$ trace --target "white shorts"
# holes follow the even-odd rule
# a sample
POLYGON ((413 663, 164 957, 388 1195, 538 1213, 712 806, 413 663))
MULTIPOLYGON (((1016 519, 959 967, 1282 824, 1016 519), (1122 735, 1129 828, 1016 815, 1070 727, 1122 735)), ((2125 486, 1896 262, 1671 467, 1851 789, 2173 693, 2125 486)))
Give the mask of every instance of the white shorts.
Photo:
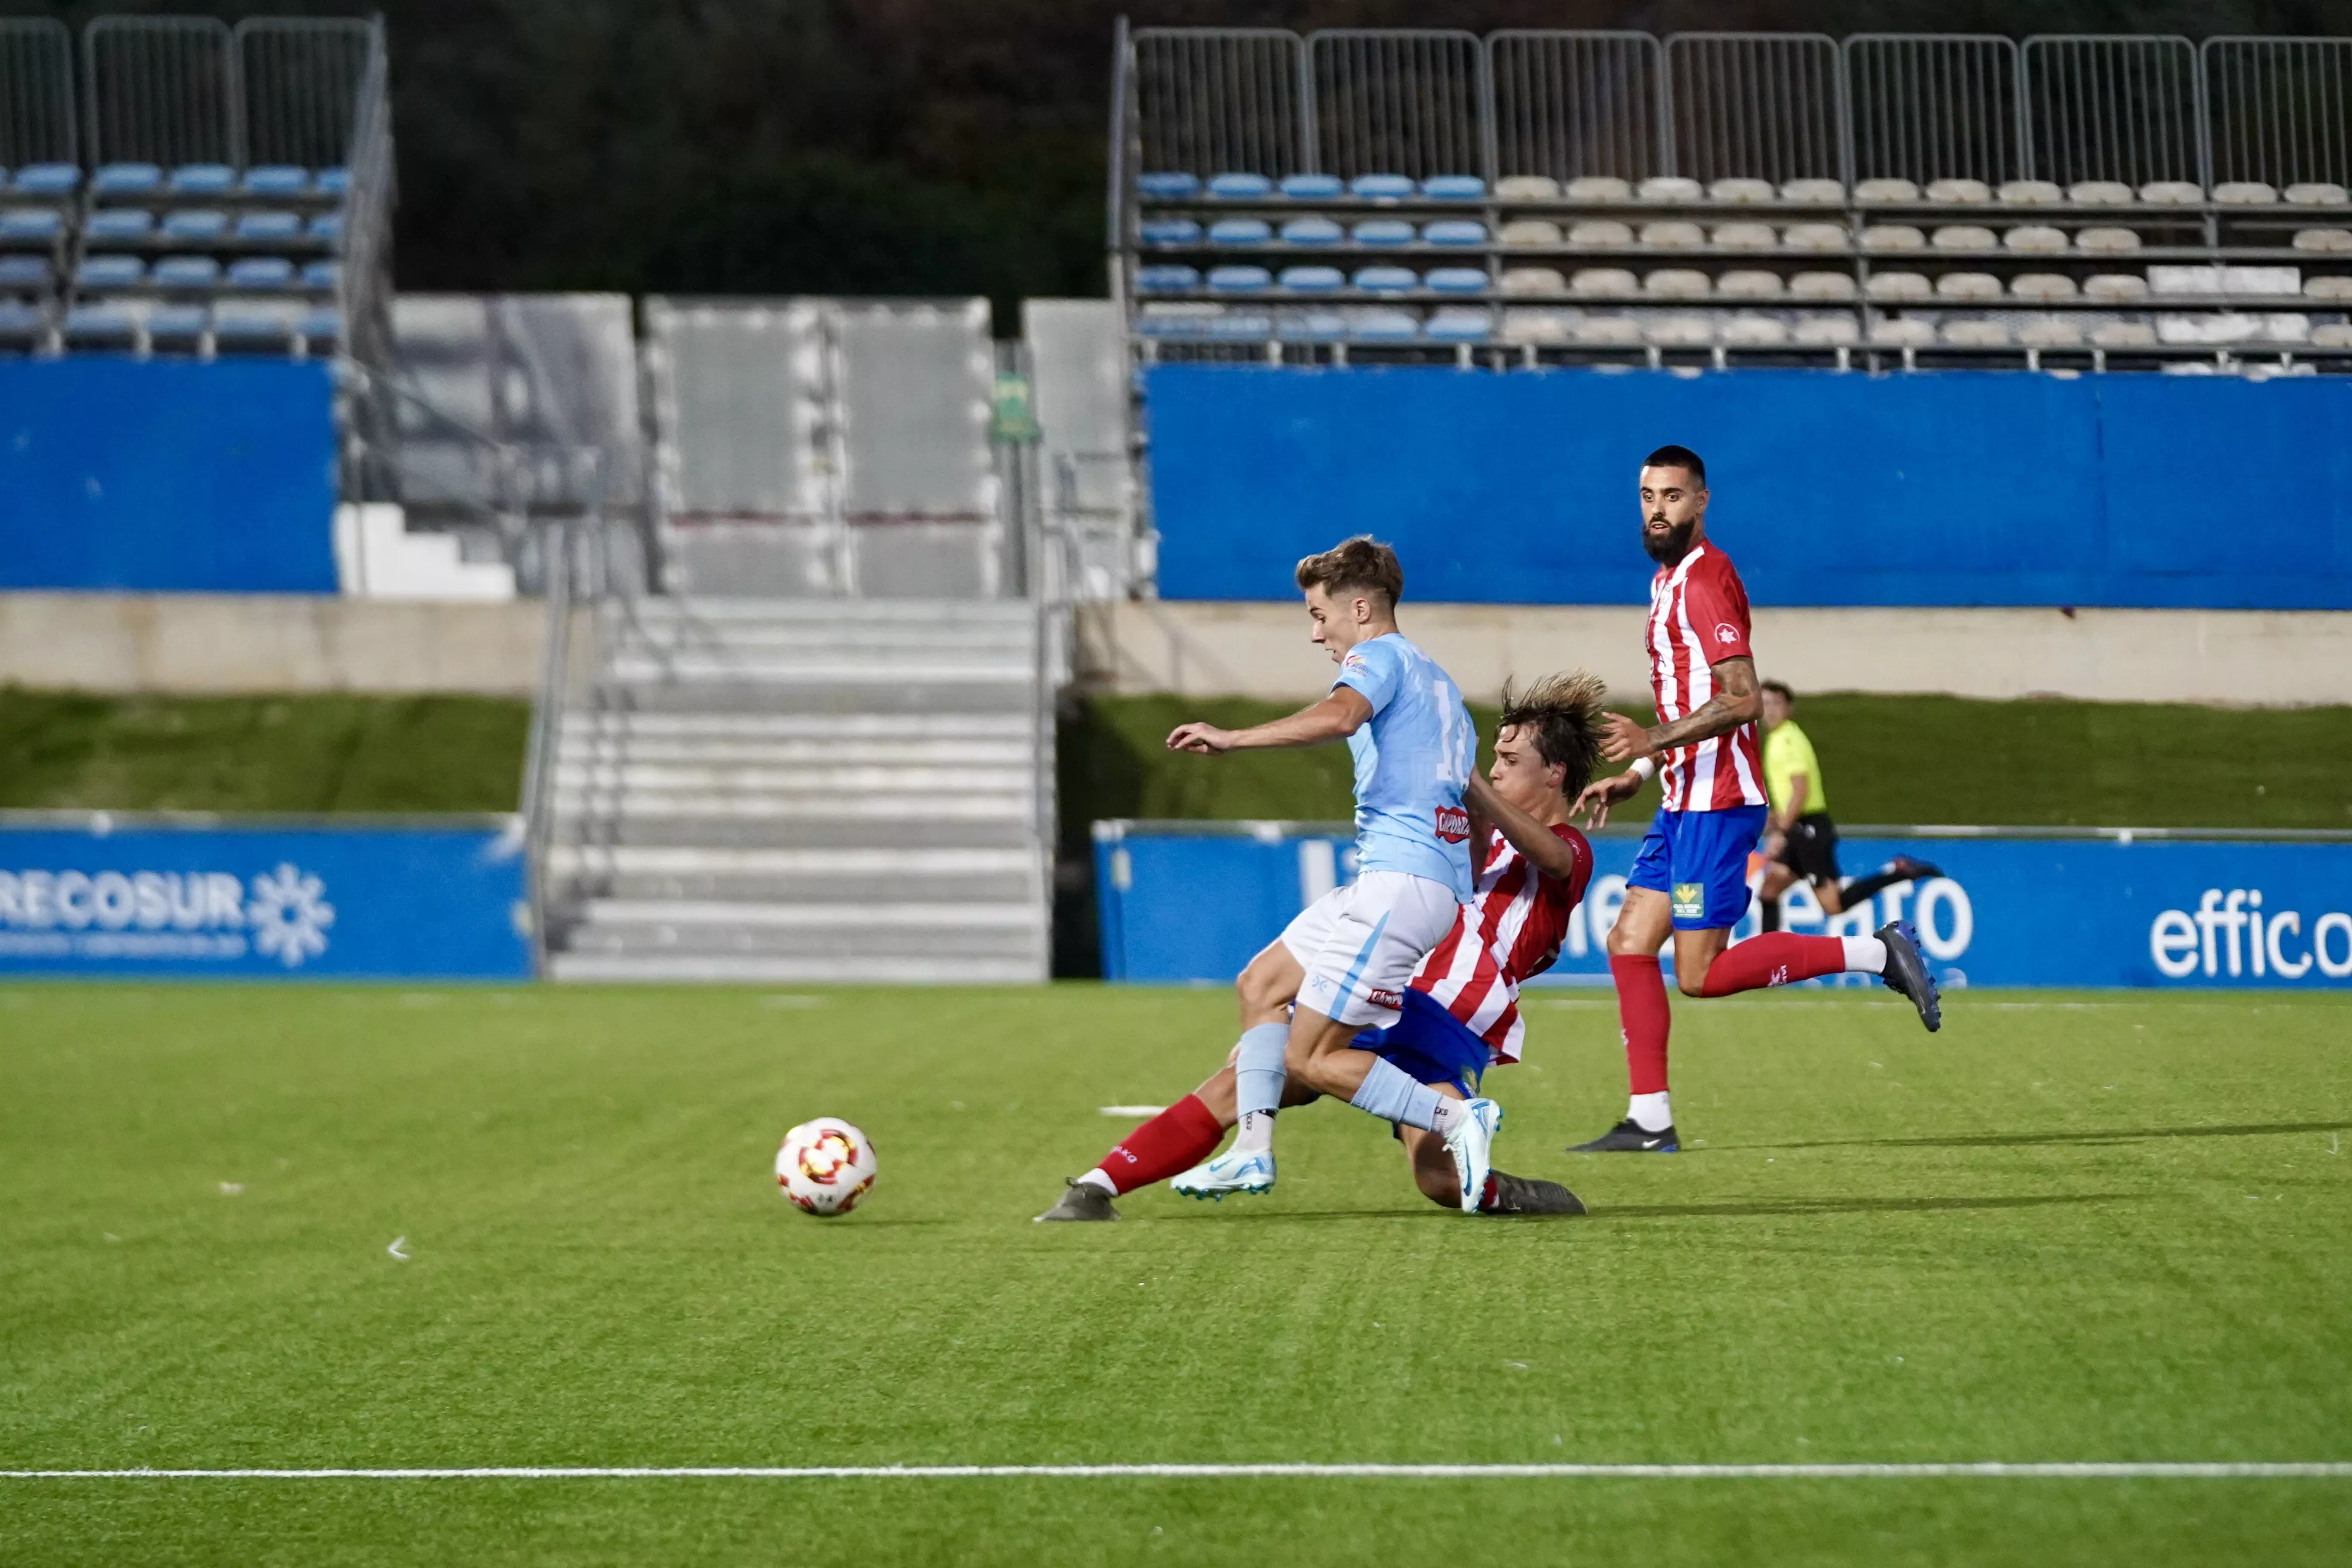
POLYGON ((1460 902, 1450 887, 1415 875, 1372 870, 1318 899, 1291 921, 1279 939, 1306 972, 1296 1001, 1346 1025, 1385 1028, 1398 1022, 1403 992, 1424 956, 1442 942, 1456 920, 1460 902))

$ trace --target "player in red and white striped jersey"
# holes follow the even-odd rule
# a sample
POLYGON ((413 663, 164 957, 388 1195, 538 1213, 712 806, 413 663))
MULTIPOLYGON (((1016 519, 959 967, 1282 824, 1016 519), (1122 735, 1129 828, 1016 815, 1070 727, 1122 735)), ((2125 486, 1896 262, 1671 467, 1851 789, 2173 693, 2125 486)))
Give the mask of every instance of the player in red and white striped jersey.
POLYGON ((1762 704, 1750 647, 1749 610, 1744 588, 1727 556, 1706 538, 1705 464, 1688 448, 1670 445, 1649 455, 1639 473, 1643 548, 1657 562, 1645 634, 1659 724, 1648 727, 1612 714, 1602 751, 1608 761, 1633 763, 1629 771, 1588 785, 1577 803, 1596 827, 1654 773, 1662 784, 1662 803, 1640 850, 1608 946, 1619 1002, 1632 1091, 1626 1118, 1578 1152, 1673 1152, 1679 1147, 1667 1093, 1666 1051, 1670 1015, 1656 955, 1671 932, 1677 984, 1686 995, 1712 997, 1845 971, 1874 973, 1913 1001, 1930 1032, 1940 1026, 1937 994, 1907 924, 1893 921, 1868 938, 1810 937, 1774 931, 1730 947, 1730 934, 1748 907, 1747 864, 1769 814, 1756 729, 1762 704))
MULTIPOLYGON (((1467 1100, 1488 1066, 1517 1060, 1524 1030, 1517 1005, 1518 984, 1551 964, 1593 868, 1591 845, 1567 820, 1568 801, 1581 790, 1598 757, 1602 684, 1582 673, 1544 680, 1515 697, 1507 688, 1490 776, 1472 774, 1464 799, 1473 816, 1474 844, 1485 846, 1474 890, 1445 936, 1425 955, 1398 1001, 1398 1023, 1356 1035, 1349 1045, 1377 1054, 1402 1072, 1423 1096, 1467 1100)), ((1039 1220, 1114 1220, 1108 1199, 1169 1178, 1212 1152, 1236 1118, 1234 1069, 1231 1060, 1194 1092, 1135 1130, 1080 1179, 1039 1220)), ((1476 1212, 1499 1215, 1578 1214, 1583 1206, 1565 1186, 1493 1172, 1476 1212)), ((1396 1123, 1420 1191, 1445 1207, 1459 1205, 1458 1175, 1442 1139, 1408 1121, 1396 1123)), ((1296 1081, 1283 1094, 1286 1108, 1317 1098, 1296 1081)))

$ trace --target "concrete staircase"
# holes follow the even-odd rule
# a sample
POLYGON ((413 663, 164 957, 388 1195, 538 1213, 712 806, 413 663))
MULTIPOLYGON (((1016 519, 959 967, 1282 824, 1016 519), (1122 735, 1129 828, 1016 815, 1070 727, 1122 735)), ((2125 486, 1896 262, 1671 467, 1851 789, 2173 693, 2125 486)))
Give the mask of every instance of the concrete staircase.
POLYGON ((646 598, 602 607, 593 668, 567 704, 555 752, 548 887, 550 972, 559 979, 785 982, 1035 982, 1048 973, 1050 851, 1039 833, 1040 769, 1051 770, 1051 733, 1040 738, 1035 614, 1025 603, 646 598))

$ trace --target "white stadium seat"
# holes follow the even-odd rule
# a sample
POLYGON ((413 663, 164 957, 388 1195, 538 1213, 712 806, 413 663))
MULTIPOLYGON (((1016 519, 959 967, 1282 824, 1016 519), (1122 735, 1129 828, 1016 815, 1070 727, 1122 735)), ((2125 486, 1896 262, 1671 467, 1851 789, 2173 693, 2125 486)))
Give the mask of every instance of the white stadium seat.
POLYGON ((1499 280, 1499 290, 1506 295, 1527 296, 1559 296, 1569 291, 1567 284, 1559 269, 1549 267, 1514 267, 1504 270, 1499 280))
POLYGON ((1559 198, 1561 188, 1557 179, 1543 175, 1517 174, 1498 179, 1493 192, 1499 201, 1550 201, 1559 198))
POLYGON ((1730 249, 1771 249, 1778 246, 1778 237, 1770 225, 1759 223, 1737 222, 1719 225, 1713 230, 1712 240, 1717 247, 1730 249))
POLYGON ((1701 200, 1705 190, 1697 181, 1685 177, 1662 175, 1646 178, 1640 183, 1635 194, 1642 201, 1662 203, 1687 203, 1701 200))
POLYGON ((2075 183, 2066 192, 2069 202, 2078 205, 2110 206, 2133 205, 2136 194, 2131 186, 2121 182, 2103 180, 2087 180, 2075 183))
POLYGON ((2285 201, 2292 205, 2305 205, 2341 206, 2352 202, 2352 195, 2343 184, 2323 182, 2305 182, 2290 184, 2284 193, 2285 201))
POLYGON ((1839 181, 1824 178, 1801 178, 1788 181, 1780 187, 1780 196, 1785 202, 1818 205, 1835 205, 1843 203, 1846 194, 1843 186, 1839 181))
POLYGON ((1951 345, 1975 347, 2006 347, 2014 342, 2008 323, 1991 320, 1963 320, 1944 323, 1940 334, 1943 342, 1951 345))
POLYGON ((1705 235, 1697 224, 1684 220, 1663 220, 1643 224, 1638 238, 1643 247, 1655 248, 1699 248, 1705 244, 1705 235))
POLYGON ((1706 315, 1685 314, 1654 318, 1646 324, 1645 335, 1650 342, 1663 346, 1708 346, 1716 341, 1717 333, 1714 321, 1706 315))
POLYGON ((1936 281, 1936 292, 1938 297, 1955 300, 1999 300, 2002 295, 2002 286, 2000 279, 1990 273, 1969 271, 1946 273, 1936 281))
POLYGON ((1940 250, 1985 251, 1999 248, 1999 240, 1991 229, 1976 225, 1952 225, 1937 227, 1931 237, 1934 247, 1940 250))
POLYGON ((1729 177, 1716 180, 1707 189, 1709 199, 1720 203, 1770 203, 1776 199, 1777 193, 1771 183, 1766 180, 1744 177, 1729 177))
POLYGON ((1565 190, 1566 198, 1572 202, 1602 203, 1622 202, 1631 199, 1633 190, 1628 182, 1616 176, 1601 175, 1585 175, 1570 180, 1565 190))
POLYGON ((1974 178, 1957 177, 1940 179, 1931 182, 1926 189, 1926 199, 1932 203, 1954 205, 1970 205, 1989 203, 1992 198, 1991 188, 1984 182, 1974 178))
POLYGON ((1574 273, 1570 283, 1570 292, 1580 296, 1625 297, 1638 294, 1641 290, 1639 280, 1631 270, 1618 268, 1593 268, 1580 269, 1574 273))
POLYGON ((2337 227, 2299 229, 2293 238, 2293 248, 2299 250, 2324 252, 2352 252, 2352 229, 2337 227))
POLYGON ((2084 331, 2080 323, 2063 317, 2042 317, 2029 320, 2020 324, 2017 334, 2020 342, 2025 346, 2038 348, 2060 348, 2080 346, 2084 340, 2084 331))
POLYGON ((1864 251, 1884 252, 1914 251, 1927 248, 1926 236, 1917 227, 1907 225, 1879 225, 1865 228, 1861 235, 1861 247, 1864 251))
POLYGON ((2001 204, 2014 205, 2063 205, 2065 194, 2055 183, 2041 180, 2021 179, 2006 182, 1998 187, 1996 196, 2001 204))
POLYGON ((1908 300, 1931 298, 1933 291, 1932 284, 1925 275, 1907 271, 1874 272, 1865 286, 1866 296, 1874 300, 1908 300))
POLYGON ((1570 333, 1579 344, 1601 346, 1622 346, 1641 343, 1643 334, 1640 323, 1625 317, 1585 317, 1573 323, 1570 333))
POLYGON ((1906 318, 1895 318, 1876 322, 1870 331, 1870 341, 1874 345, 1886 347, 1913 347, 1929 345, 1936 340, 1935 328, 1927 322, 1906 318))
POLYGON ((1752 314, 1735 314, 1721 325, 1721 340, 1727 344, 1749 347, 1775 346, 1786 343, 1790 335, 1788 324, 1773 317, 1752 314))
POLYGON ((2044 225, 2028 225, 2011 227, 2002 237, 2003 246, 2013 251, 2032 254, 2063 253, 2069 248, 2069 239, 2063 230, 2044 225))
POLYGON ((1843 224, 1824 222, 1808 222, 1790 225, 1783 232, 1782 242, 1787 248, 1826 253, 1846 251, 1851 246, 1851 235, 1843 224))
POLYGON ((2116 301, 2146 300, 2151 291, 2145 277, 2130 274, 2095 274, 2084 282, 2084 298, 2096 300, 2116 301))
POLYGON ((2276 188, 2263 182, 2249 181, 2236 181, 2219 184, 2212 189, 2215 203, 2225 205, 2266 205, 2275 204, 2280 197, 2276 188))
POLYGON ((2013 297, 2025 300, 2046 300, 2074 299, 2079 292, 2075 280, 2063 274, 2039 272, 2018 273, 2011 281, 2010 290, 2013 297))
POLYGON ((1920 189, 1915 183, 1906 179, 1889 177, 1874 177, 1863 180, 1855 185, 1853 195, 1857 202, 1868 205, 1913 203, 1920 200, 1920 189))
POLYGON ((1643 293, 1654 297, 1669 298, 1704 298, 1710 290, 1709 279, 1705 272, 1689 268, 1661 268, 1650 272, 1643 280, 1643 293))
POLYGON ((1849 300, 1855 296, 1857 289, 1853 278, 1843 272, 1815 271, 1801 271, 1790 279, 1790 293, 1796 298, 1811 300, 1849 300))
POLYGON ((1858 342, 1860 335, 1858 324, 1850 315, 1817 315, 1804 317, 1796 323, 1793 335, 1798 343, 1812 346, 1845 346, 1858 342))
POLYGON ((1613 219, 1581 219, 1570 226, 1565 240, 1571 247, 1592 248, 1621 248, 1632 246, 1634 239, 1633 230, 1628 224, 1613 219))
POLYGON ((1499 333, 1507 342, 1542 344, 1561 343, 1570 342, 1574 317, 1572 313, 1556 310, 1518 308, 1505 310, 1499 333))
POLYGON ((2205 201, 2202 187, 2192 182, 2179 181, 2152 181, 2139 187, 2138 197, 2144 203, 2158 205, 2200 205, 2205 201))
POLYGON ((2092 332, 2092 342, 2103 348, 2154 347, 2158 340, 2155 329, 2147 323, 2137 321, 2112 321, 2100 324, 2092 332))
POLYGON ((2305 297, 2317 300, 2352 301, 2352 277, 2330 277, 2307 278, 2304 285, 2303 291, 2305 297))
POLYGON ((2135 251, 2140 247, 2140 238, 2136 231, 2126 228, 2109 226, 2095 226, 2079 230, 2075 237, 2077 246, 2084 251, 2097 253, 2118 253, 2135 251))
POLYGON ((1727 298, 1756 299, 1778 298, 1784 291, 1784 283, 1778 273, 1759 269, 1735 269, 1723 272, 1717 280, 1716 287, 1717 294, 1727 298))

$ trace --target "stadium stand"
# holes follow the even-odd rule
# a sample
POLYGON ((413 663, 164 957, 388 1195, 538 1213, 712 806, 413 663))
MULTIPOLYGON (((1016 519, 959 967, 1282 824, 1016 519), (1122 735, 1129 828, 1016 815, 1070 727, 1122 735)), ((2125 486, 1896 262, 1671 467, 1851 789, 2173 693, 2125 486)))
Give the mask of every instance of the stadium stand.
POLYGON ((1290 363, 1580 363, 2028 368, 2307 374, 2352 373, 2352 159, 2339 107, 2352 95, 2352 39, 2244 37, 1858 36, 1546 32, 1141 28, 1126 35, 1118 59, 1113 210, 1114 284, 1143 359, 1290 363), (1466 292, 1575 301, 1491 312, 1448 301, 1466 292))
POLYGON ((102 16, 87 25, 79 41, 51 19, 0 21, 0 351, 54 355, 89 351, 210 359, 225 353, 311 357, 350 343, 380 363, 389 289, 387 239, 391 160, 381 26, 365 21, 254 17, 232 26, 211 17, 102 16))

